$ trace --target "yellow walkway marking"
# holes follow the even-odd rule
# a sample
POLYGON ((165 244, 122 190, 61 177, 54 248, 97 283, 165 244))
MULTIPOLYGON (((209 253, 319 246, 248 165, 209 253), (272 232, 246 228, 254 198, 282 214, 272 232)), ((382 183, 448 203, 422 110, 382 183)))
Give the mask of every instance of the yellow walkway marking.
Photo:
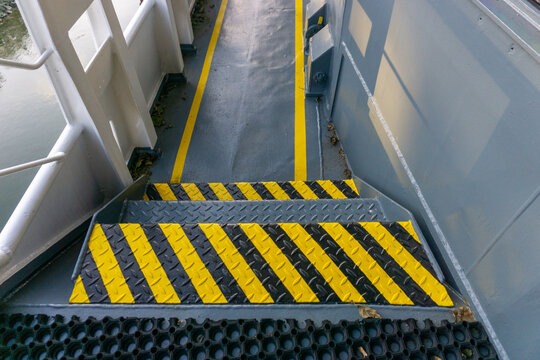
POLYGON ((411 221, 406 221, 408 222, 397 222, 419 243, 421 243, 421 242, 416 232, 415 231, 411 221))
POLYGON ((453 306, 453 302, 448 294, 447 289, 404 248, 380 223, 374 222, 361 222, 360 224, 384 249, 411 277, 431 298, 438 306, 453 306))
POLYGON ((273 299, 262 284, 248 264, 236 248, 225 232, 219 224, 199 224, 200 228, 205 234, 225 265, 247 297, 251 303, 273 303, 273 299))
POLYGON ((359 195, 359 193, 356 187, 356 185, 353 179, 346 179, 348 180, 344 180, 344 181, 355 193, 359 195))
POLYGON ((188 117, 184 130, 176 158, 172 174, 171 183, 180 183, 182 176, 185 163, 189 146, 204 93, 205 88, 207 83, 213 57, 219 35, 222 25, 228 0, 222 0, 218 15, 215 24, 204 62, 203 67, 199 81, 188 117))
POLYGON ((96 224, 94 228, 88 245, 108 294, 111 303, 133 303, 135 302, 110 245, 100 225, 96 224))
POLYGON ((77 279, 71 296, 69 302, 72 303, 90 303, 90 301, 86 291, 83 284, 81 276, 79 275, 77 279))
POLYGON ((300 194, 304 199, 319 199, 318 197, 305 182, 301 181, 291 181, 290 183, 300 194))
POLYGON ((219 200, 234 200, 234 199, 222 183, 207 183, 214 192, 215 193, 219 200))
POLYGON ((294 298, 296 302, 319 302, 316 295, 296 269, 289 261, 279 248, 259 224, 238 224, 242 229, 276 274, 290 293, 294 298))
POLYGON ((325 180, 320 180, 316 182, 333 198, 336 199, 345 199, 347 198, 331 181, 325 180))
POLYGON ((399 305, 415 305, 406 294, 350 233, 339 223, 321 223, 320 225, 334 240, 345 252, 350 259, 352 259, 359 268, 390 304, 399 305))
POLYGON ((295 9, 295 180, 307 180, 307 160, 306 137, 305 102, 305 90, 304 57, 303 30, 303 0, 296 0, 295 9))
POLYGON ((250 183, 245 182, 241 182, 239 183, 235 183, 247 199, 248 200, 262 200, 262 198, 256 191, 250 183))
POLYGON ((178 199, 172 191, 169 185, 165 183, 156 183, 154 185, 159 194, 162 199, 162 200, 169 201, 174 201, 178 199))
POLYGON ((275 182, 263 182, 264 185, 271 194, 278 200, 290 200, 290 198, 284 190, 275 182))
POLYGON ((178 224, 159 224, 160 227, 178 258, 188 276, 189 276, 194 287, 204 303, 227 303, 226 299, 210 273, 207 269, 180 225, 178 224))
POLYGON ((160 262, 150 244, 143 230, 139 224, 119 224, 130 247, 138 263, 140 268, 150 287, 157 303, 180 303, 180 300, 160 262))
POLYGON ((365 300, 355 287, 351 284, 347 278, 319 245, 301 225, 297 223, 281 223, 280 226, 325 279, 326 281, 343 302, 365 303, 365 300))
POLYGON ((181 185, 186 192, 190 199, 190 200, 195 201, 204 201, 206 200, 201 192, 197 186, 193 183, 182 183, 181 185))

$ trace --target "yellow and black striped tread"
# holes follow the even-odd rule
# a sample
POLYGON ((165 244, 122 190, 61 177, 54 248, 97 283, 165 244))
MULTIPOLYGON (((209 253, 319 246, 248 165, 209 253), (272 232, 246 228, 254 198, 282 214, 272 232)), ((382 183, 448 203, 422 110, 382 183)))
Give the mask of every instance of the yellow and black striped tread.
POLYGON ((282 182, 256 182, 250 183, 246 182, 224 183, 183 183, 177 184, 157 183, 147 186, 147 200, 178 200, 182 201, 229 200, 289 200, 312 199, 344 199, 359 198, 359 193, 353 180, 290 181, 282 182))
POLYGON ((410 222, 363 222, 359 223, 324 223, 302 224, 295 223, 263 224, 250 223, 236 224, 98 224, 94 227, 70 301, 72 303, 156 303, 183 304, 204 303, 208 304, 275 303, 357 303, 432 306, 454 306, 447 289, 438 281, 432 266, 410 222))

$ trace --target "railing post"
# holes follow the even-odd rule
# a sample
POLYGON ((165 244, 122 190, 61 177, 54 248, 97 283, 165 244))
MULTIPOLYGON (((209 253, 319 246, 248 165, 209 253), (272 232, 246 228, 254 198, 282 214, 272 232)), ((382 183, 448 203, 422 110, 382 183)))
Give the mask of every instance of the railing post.
POLYGON ((194 37, 191 19, 191 13, 190 0, 170 0, 173 9, 174 19, 176 26, 180 43, 181 44, 193 44, 194 37))
POLYGON ((170 0, 156 0, 156 14, 160 18, 156 22, 156 28, 158 47, 160 50, 162 68, 165 73, 182 73, 184 65, 180 45, 179 35, 175 19, 175 14, 170 0))

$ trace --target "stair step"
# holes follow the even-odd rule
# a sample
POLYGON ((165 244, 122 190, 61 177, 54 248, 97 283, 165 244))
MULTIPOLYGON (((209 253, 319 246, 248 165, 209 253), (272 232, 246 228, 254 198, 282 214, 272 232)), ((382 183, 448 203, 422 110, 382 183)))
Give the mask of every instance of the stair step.
POLYGON ((278 182, 253 182, 217 183, 183 183, 177 184, 157 183, 147 186, 147 200, 164 200, 195 201, 218 200, 226 201, 235 200, 284 200, 307 199, 348 199, 360 197, 353 179, 347 180, 292 181, 278 182))
POLYGON ((215 304, 328 303, 358 303, 449 307, 454 305, 447 289, 438 279, 421 243, 410 222, 357 222, 353 223, 318 223, 224 224, 210 223, 188 224, 169 223, 157 224, 95 224, 82 260, 82 265, 70 302, 75 303, 138 303, 189 304, 198 303, 215 304))
POLYGON ((304 223, 335 222, 385 221, 386 218, 378 199, 345 199, 341 200, 303 200, 249 201, 243 200, 235 201, 128 201, 125 205, 119 222, 132 223, 231 223, 262 222, 267 223, 292 222, 304 223))

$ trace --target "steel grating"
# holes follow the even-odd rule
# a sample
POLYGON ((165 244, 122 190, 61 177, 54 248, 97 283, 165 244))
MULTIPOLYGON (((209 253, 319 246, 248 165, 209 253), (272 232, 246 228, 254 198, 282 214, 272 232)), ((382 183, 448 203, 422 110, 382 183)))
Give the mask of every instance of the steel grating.
POLYGON ((445 321, 438 324, 431 321, 375 319, 367 319, 356 321, 324 322, 264 319, 260 320, 246 319, 197 322, 193 319, 163 318, 115 318, 107 317, 103 319, 74 317, 67 319, 61 316, 50 317, 45 315, 0 314, 0 358, 12 360, 17 359, 184 359, 356 359, 394 360, 409 359, 419 360, 440 359, 496 360, 497 356, 482 325, 477 322, 464 322, 452 323, 445 321))
POLYGON ((310 224, 288 223, 262 225, 253 223, 231 224, 202 223, 198 224, 125 224, 95 225, 70 302, 75 303, 151 303, 174 304, 183 303, 228 304, 301 303, 359 303, 426 306, 454 306, 445 286, 438 281, 432 266, 409 222, 363 222, 359 223, 314 223, 310 224))
POLYGON ((166 201, 128 201, 123 210, 120 222, 147 223, 230 223, 253 222, 269 223, 290 222, 308 223, 321 222, 347 222, 370 221, 386 221, 385 215, 377 199, 345 199, 343 200, 293 200, 283 201, 279 200, 273 201, 186 201, 182 202, 166 201))
POLYGON ((335 199, 360 198, 359 193, 353 180, 321 180, 317 181, 260 182, 250 183, 246 182, 226 183, 186 183, 174 184, 158 183, 148 185, 147 196, 149 200, 178 200, 183 201, 188 200, 197 201, 220 200, 224 201, 237 200, 264 200, 335 199))

